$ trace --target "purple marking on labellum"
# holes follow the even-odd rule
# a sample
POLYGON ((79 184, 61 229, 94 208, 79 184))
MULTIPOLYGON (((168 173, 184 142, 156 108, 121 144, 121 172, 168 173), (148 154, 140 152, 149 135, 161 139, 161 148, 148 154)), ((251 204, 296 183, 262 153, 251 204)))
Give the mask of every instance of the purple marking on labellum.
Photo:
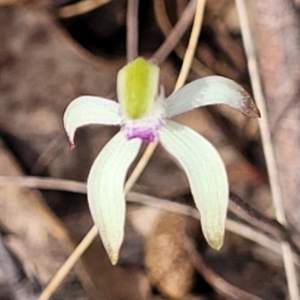
POLYGON ((145 141, 152 142, 153 142, 157 135, 157 133, 150 129, 143 130, 135 128, 131 132, 127 132, 126 135, 126 136, 128 139, 139 138, 145 141))
POLYGON ((145 141, 149 142, 153 142, 158 136, 158 132, 161 127, 162 123, 159 121, 151 124, 143 124, 140 122, 136 123, 124 124, 121 128, 125 135, 128 140, 135 138, 139 138, 145 141))

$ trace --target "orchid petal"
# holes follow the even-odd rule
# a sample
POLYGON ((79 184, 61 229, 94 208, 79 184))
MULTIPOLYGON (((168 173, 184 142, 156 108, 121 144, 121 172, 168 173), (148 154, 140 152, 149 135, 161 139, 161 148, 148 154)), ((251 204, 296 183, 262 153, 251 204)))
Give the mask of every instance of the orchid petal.
POLYGON ((260 113, 256 105, 246 90, 234 81, 224 77, 218 76, 210 76, 193 81, 186 85, 176 92, 167 98, 166 102, 167 106, 166 109, 168 118, 180 114, 198 107, 215 104, 226 104, 234 108, 239 110, 246 115, 250 117, 260 117, 260 113))
POLYGON ((110 140, 102 150, 94 162, 90 171, 87 184, 88 196, 88 202, 93 219, 98 228, 104 246, 110 258, 112 264, 116 264, 118 259, 120 249, 124 236, 125 210, 124 182, 128 169, 138 153, 142 142, 140 139, 127 140, 121 131, 110 140))
POLYGON ((119 114, 119 104, 111 100, 99 97, 91 96, 81 96, 72 101, 68 106, 64 114, 63 120, 65 129, 67 133, 71 144, 74 144, 74 136, 77 129, 82 126, 93 124, 115 125, 119 125, 121 121, 119 114))
POLYGON ((160 141, 167 151, 176 158, 186 173, 188 178, 196 206, 200 213, 203 233, 207 241, 211 247, 217 250, 221 248, 223 241, 228 202, 229 194, 228 180, 226 170, 223 162, 217 151, 211 143, 191 129, 178 123, 171 121, 166 121, 165 125, 160 132, 160 141))
POLYGON ((150 110, 158 93, 159 75, 159 68, 154 64, 140 57, 124 67, 119 71, 117 79, 117 89, 118 99, 124 113, 129 118, 134 120, 145 116, 150 110))

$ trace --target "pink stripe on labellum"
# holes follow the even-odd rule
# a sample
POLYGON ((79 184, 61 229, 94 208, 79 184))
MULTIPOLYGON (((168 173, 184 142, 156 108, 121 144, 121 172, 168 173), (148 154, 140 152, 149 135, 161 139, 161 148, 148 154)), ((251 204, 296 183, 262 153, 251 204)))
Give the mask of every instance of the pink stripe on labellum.
POLYGON ((158 119, 157 118, 156 122, 148 122, 144 120, 143 121, 145 122, 133 122, 127 123, 121 126, 121 130, 123 131, 125 135, 128 140, 136 138, 139 138, 143 140, 143 141, 152 142, 159 136, 159 131, 162 125, 162 121, 158 119))

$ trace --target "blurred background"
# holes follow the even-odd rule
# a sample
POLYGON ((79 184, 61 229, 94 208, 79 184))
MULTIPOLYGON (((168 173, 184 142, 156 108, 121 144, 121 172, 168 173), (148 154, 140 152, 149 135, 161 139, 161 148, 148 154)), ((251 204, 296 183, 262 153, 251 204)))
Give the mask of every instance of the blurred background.
MULTIPOLYGON (((62 123, 62 115, 69 102, 79 95, 96 95, 116 100, 116 75, 119 69, 126 64, 126 20, 127 0, 85 0, 81 2, 62 0, 0 0, 0 255, 0 299, 37 299, 40 292, 92 225, 85 194, 50 189, 28 188, 6 182, 5 176, 36 176, 85 182, 93 160, 109 139, 117 132, 118 128, 99 126, 78 129, 76 136, 76 148, 71 151, 62 123)), ((189 217, 144 205, 130 203, 127 207, 126 235, 119 264, 112 267, 98 237, 51 299, 66 299, 141 300, 180 299, 184 300, 255 299, 284 300, 287 294, 286 281, 278 244, 270 235, 264 247, 258 241, 262 230, 254 226, 254 233, 246 239, 242 225, 248 223, 230 210, 229 217, 238 226, 226 232, 225 245, 219 253, 209 248, 202 237, 199 221, 189 217)), ((295 244, 299 244, 300 216, 300 119, 299 84, 300 38, 299 1, 285 0, 252 0, 248 8, 257 51, 285 204, 291 235, 295 244)), ((231 190, 265 217, 273 219, 274 215, 265 162, 257 120, 248 118, 231 108, 219 106, 198 109, 177 117, 178 121, 193 128, 212 142, 220 152, 228 171, 231 190)), ((252 94, 235 1, 230 0, 209 0, 206 4, 203 25, 188 81, 214 74, 230 77, 252 94)), ((164 149, 159 146, 149 164, 135 185, 133 191, 194 207, 187 180, 184 173, 164 149)), ((148 58, 158 49, 183 13, 189 0, 142 0, 139 6, 139 55, 148 58)), ((161 79, 167 95, 171 93, 180 69, 190 33, 190 26, 178 45, 161 65, 161 79)))

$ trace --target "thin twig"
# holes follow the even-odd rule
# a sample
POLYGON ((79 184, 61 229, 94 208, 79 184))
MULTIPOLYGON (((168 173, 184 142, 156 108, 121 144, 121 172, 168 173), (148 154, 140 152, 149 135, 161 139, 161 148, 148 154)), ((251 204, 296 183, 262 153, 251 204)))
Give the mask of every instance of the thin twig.
MULTIPOLYGON (((262 233, 251 227, 243 223, 227 218, 226 223, 226 230, 227 230, 237 235, 257 244, 275 253, 280 256, 282 256, 281 248, 279 242, 262 233)), ((300 261, 296 259, 295 258, 295 262, 300 266, 300 261)))
POLYGON ((259 212, 253 208, 246 202, 241 199, 236 193, 230 192, 230 196, 229 209, 232 212, 237 216, 243 220, 247 222, 261 231, 262 231, 271 235, 278 240, 289 240, 289 234, 286 228, 280 223, 277 220, 271 219, 263 215, 259 212))
POLYGON ((175 91, 184 85, 190 69, 197 45, 203 18, 204 11, 205 5, 206 0, 198 0, 196 10, 194 22, 187 49, 184 58, 180 73, 176 83, 175 90, 175 91))
POLYGON ((182 243, 196 270, 201 274, 203 278, 222 294, 228 296, 232 299, 243 300, 263 300, 259 297, 247 292, 228 282, 217 274, 210 268, 206 266, 202 258, 198 252, 194 244, 190 239, 186 238, 182 243))
MULTIPOLYGON (((267 167, 269 177, 271 192, 277 220, 286 227, 287 223, 283 205, 282 190, 281 192, 279 177, 276 163, 273 144, 269 127, 267 110, 263 92, 257 59, 253 40, 250 28, 246 6, 244 0, 235 0, 240 21, 242 34, 247 60, 249 73, 254 96, 260 109, 262 116, 259 120, 259 124, 267 167)), ((300 300, 300 295, 297 280, 297 275, 293 260, 292 250, 289 244, 285 240, 281 244, 286 275, 287 276, 288 288, 291 300, 300 300)))
MULTIPOLYGON (((71 180, 30 176, 0 176, 0 186, 3 185, 13 184, 29 188, 64 191, 83 194, 87 193, 86 183, 71 180)), ((135 192, 128 192, 126 199, 129 202, 144 205, 158 209, 176 213, 200 220, 199 212, 196 209, 189 206, 164 199, 135 192)), ((280 255, 281 255, 280 245, 276 241, 246 225, 233 220, 228 219, 226 223, 226 228, 230 231, 236 234, 260 245, 280 255)), ((230 205, 228 209, 232 210, 232 205, 230 205)), ((239 210, 244 210, 242 205, 239 210)), ((231 212, 236 213, 236 209, 231 212)), ((263 215, 258 218, 262 219, 263 215)), ((241 216, 240 211, 238 216, 241 216)), ((245 215, 248 212, 244 212, 245 215)), ((271 221, 268 223, 272 224, 271 221)))
MULTIPOLYGON (((233 220, 228 219, 226 223, 227 230, 258 244, 280 255, 281 255, 280 245, 274 240, 276 240, 281 240, 286 238, 285 228, 283 227, 278 228, 278 224, 274 223, 274 219, 269 219, 258 212, 249 217, 249 211, 253 211, 241 198, 238 202, 238 207, 235 207, 237 203, 236 198, 233 202, 232 192, 229 206, 229 210, 244 221, 256 226, 258 230, 264 229, 263 231, 276 238, 273 240, 266 235, 246 225, 233 220)), ((3 185, 13 184, 20 186, 31 188, 71 192, 85 194, 87 193, 86 183, 72 180, 60 179, 44 177, 28 176, 0 176, 0 186, 3 185)), ((185 215, 199 220, 199 214, 197 210, 189 206, 181 204, 168 200, 135 192, 128 192, 126 198, 128 202, 140 204, 167 211, 185 215)), ((295 258, 295 263, 300 266, 298 258, 295 258)), ((299 251, 295 246, 295 252, 299 255, 299 251)))
MULTIPOLYGON (((163 33, 166 38, 170 35, 170 33, 173 29, 172 25, 169 20, 168 17, 165 2, 165 0, 157 0, 155 1, 154 2, 154 10, 156 19, 159 26, 163 33)), ((193 57, 192 64, 191 66, 193 71, 199 76, 202 77, 207 76, 215 74, 214 73, 195 57, 193 57)), ((183 59, 186 52, 186 47, 180 42, 179 41, 177 45, 174 49, 175 52, 180 59, 183 59)), ((178 7, 178 3, 182 3, 179 1, 177 4, 178 7)))
POLYGON ((130 62, 134 60, 138 55, 138 14, 139 0, 128 0, 127 13, 127 36, 126 40, 127 44, 127 62, 130 62))
POLYGON ((247 222, 260 231, 262 231, 270 235, 279 241, 284 241, 288 242, 295 254, 300 258, 300 250, 291 238, 289 230, 275 219, 271 219, 265 216, 253 208, 246 202, 239 197, 239 196, 232 192, 230 192, 230 196, 229 209, 232 212, 242 220, 247 222))
POLYGON ((11 184, 24 187, 40 189, 51 190, 70 192, 75 193, 86 194, 87 192, 86 183, 72 180, 53 178, 48 177, 30 176, 12 176, 0 175, 0 186, 7 185, 11 184))
POLYGON ((74 250, 52 278, 49 283, 43 291, 38 299, 39 300, 48 300, 66 277, 69 272, 73 267, 78 260, 92 243, 97 235, 98 235, 98 230, 96 226, 94 225, 85 236, 83 239, 74 250))
MULTIPOLYGON (((65 262, 54 276, 39 298, 39 300, 45 300, 49 299, 74 265, 80 258, 81 256, 97 235, 98 231, 95 224, 90 230, 67 260, 65 262)), ((126 194, 131 188, 134 183, 139 176, 150 159, 153 153, 157 146, 157 140, 156 142, 149 144, 141 159, 138 163, 135 169, 131 175, 128 181, 125 185, 124 193, 126 194)), ((196 21, 193 26, 192 32, 194 32, 193 39, 190 39, 190 43, 192 43, 193 47, 196 47, 197 41, 192 40, 196 37, 198 41, 198 37, 201 27, 201 19, 197 16, 196 21)), ((191 66, 184 62, 183 61, 184 69, 184 76, 179 74, 180 80, 177 81, 175 88, 175 90, 181 87, 184 83, 187 75, 187 70, 191 66)), ((189 51, 185 58, 190 64, 195 50, 188 46, 189 51)), ((200 11, 200 4, 204 5, 204 2, 202 0, 198 0, 198 8, 200 11)), ((201 13, 200 18, 203 16, 201 13)))
POLYGON ((162 63, 165 58, 166 57, 170 54, 179 42, 182 36, 192 21, 193 17, 195 14, 196 7, 197 3, 197 0, 191 0, 181 17, 176 24, 173 29, 167 37, 163 44, 161 45, 157 51, 153 54, 152 59, 154 61, 158 64, 162 63))
POLYGON ((69 18, 86 13, 91 11, 111 1, 112 0, 84 0, 76 3, 65 6, 59 9, 58 14, 59 18, 69 18))

